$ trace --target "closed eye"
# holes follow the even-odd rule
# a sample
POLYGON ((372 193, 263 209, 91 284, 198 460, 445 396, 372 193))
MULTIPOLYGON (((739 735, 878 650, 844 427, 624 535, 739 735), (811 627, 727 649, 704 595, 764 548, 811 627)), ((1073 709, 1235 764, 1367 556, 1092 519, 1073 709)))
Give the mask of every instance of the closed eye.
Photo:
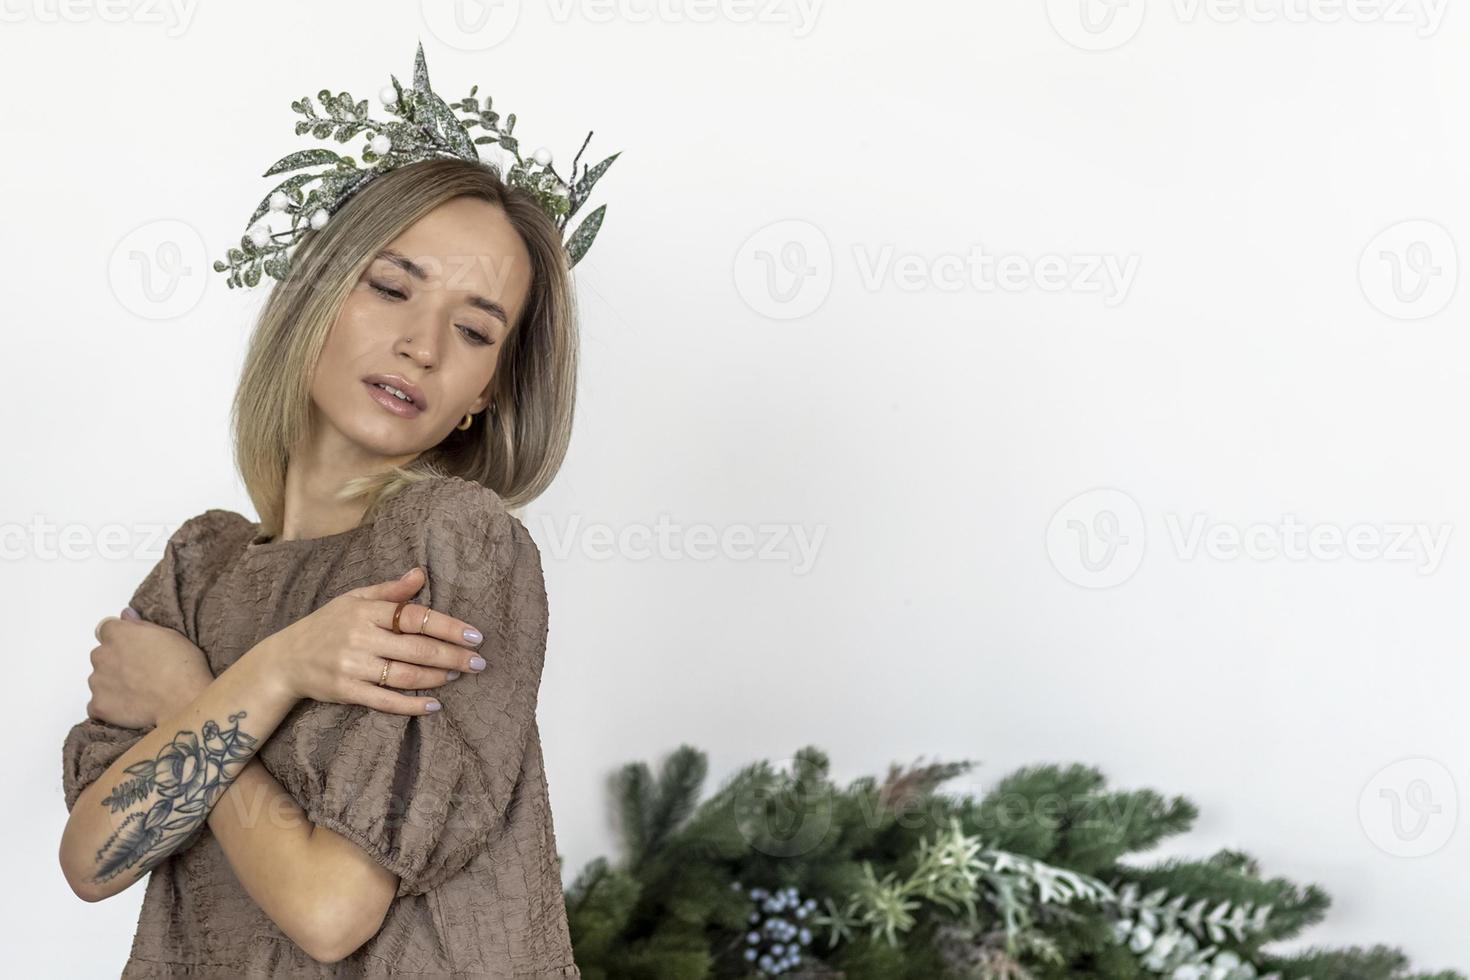
MULTIPOLYGON (((457 325, 467 338, 476 345, 491 345, 494 341, 481 331, 464 325, 457 325)), ((407 299, 406 294, 375 282, 369 281, 370 286, 381 295, 392 298, 396 301, 407 299)))

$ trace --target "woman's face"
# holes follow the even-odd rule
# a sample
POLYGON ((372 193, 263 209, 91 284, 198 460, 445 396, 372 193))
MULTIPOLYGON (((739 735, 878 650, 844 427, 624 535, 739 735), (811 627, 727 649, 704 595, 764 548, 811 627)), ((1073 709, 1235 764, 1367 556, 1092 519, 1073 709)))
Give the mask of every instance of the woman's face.
MULTIPOLYGON (((501 207, 475 198, 456 198, 437 207, 397 238, 374 259, 348 295, 329 334, 311 382, 314 427, 332 443, 336 434, 364 455, 404 462, 440 443, 468 413, 481 413, 488 405, 499 354, 528 297, 531 279, 530 256, 501 207), (392 386, 413 398, 408 403, 382 386, 392 386)), ((478 414, 473 425, 486 424, 478 414)))

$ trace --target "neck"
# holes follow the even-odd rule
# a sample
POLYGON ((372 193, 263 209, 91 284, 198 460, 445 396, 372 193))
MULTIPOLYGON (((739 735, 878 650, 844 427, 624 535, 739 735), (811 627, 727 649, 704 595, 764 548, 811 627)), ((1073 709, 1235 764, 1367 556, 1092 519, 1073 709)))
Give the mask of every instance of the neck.
POLYGON ((283 505, 282 529, 276 540, 316 538, 349 530, 359 525, 367 505, 362 499, 342 500, 336 496, 345 482, 356 477, 373 475, 410 462, 417 457, 417 453, 395 457, 385 457, 366 451, 328 425, 315 425, 313 434, 298 451, 292 454, 287 467, 283 505))

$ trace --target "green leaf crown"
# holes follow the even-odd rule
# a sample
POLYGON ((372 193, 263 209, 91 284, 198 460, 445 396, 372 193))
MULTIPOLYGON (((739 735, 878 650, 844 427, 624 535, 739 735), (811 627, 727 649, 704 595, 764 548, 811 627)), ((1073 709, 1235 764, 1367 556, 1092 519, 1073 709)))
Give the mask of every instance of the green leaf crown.
POLYGON ((404 165, 435 157, 450 157, 479 162, 478 144, 496 144, 515 158, 504 175, 507 184, 528 190, 562 232, 570 267, 587 253, 601 226, 606 206, 596 207, 567 238, 564 231, 619 152, 578 173, 578 163, 593 133, 589 132, 565 179, 553 169, 551 152, 540 147, 527 160, 521 156, 514 112, 502 117, 493 109, 491 96, 476 100, 478 85, 472 86, 467 97, 451 104, 431 90, 421 41, 416 52, 412 89, 404 89, 394 75, 379 95, 386 112, 398 119, 385 122, 368 117, 368 100, 354 101, 350 93, 320 90, 321 115, 308 96, 291 103, 291 109, 305 118, 295 124, 296 134, 345 143, 360 135, 367 136, 360 167, 354 158, 325 148, 305 149, 286 155, 265 171, 264 177, 291 173, 268 194, 251 215, 238 247, 229 247, 225 261, 214 261, 214 271, 226 273, 228 286, 256 286, 264 274, 283 281, 289 268, 289 252, 308 230, 321 228, 344 201, 378 175, 404 165), (261 219, 279 212, 290 218, 289 230, 271 231, 261 219), (488 134, 472 138, 470 131, 477 125, 488 134))

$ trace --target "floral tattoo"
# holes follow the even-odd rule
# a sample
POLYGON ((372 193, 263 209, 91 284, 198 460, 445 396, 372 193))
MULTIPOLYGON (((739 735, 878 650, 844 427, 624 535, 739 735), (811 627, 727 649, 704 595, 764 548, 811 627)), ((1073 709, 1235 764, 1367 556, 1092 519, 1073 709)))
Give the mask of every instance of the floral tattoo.
POLYGON ((224 731, 211 719, 202 726, 202 740, 192 731, 180 730, 172 741, 161 747, 155 759, 136 762, 125 769, 129 776, 101 803, 117 813, 156 793, 157 799, 147 811, 130 814, 99 849, 97 881, 106 881, 137 864, 139 878, 179 848, 203 827, 213 805, 255 753, 258 739, 240 730, 238 720, 247 714, 243 710, 228 717, 233 727, 224 731))

